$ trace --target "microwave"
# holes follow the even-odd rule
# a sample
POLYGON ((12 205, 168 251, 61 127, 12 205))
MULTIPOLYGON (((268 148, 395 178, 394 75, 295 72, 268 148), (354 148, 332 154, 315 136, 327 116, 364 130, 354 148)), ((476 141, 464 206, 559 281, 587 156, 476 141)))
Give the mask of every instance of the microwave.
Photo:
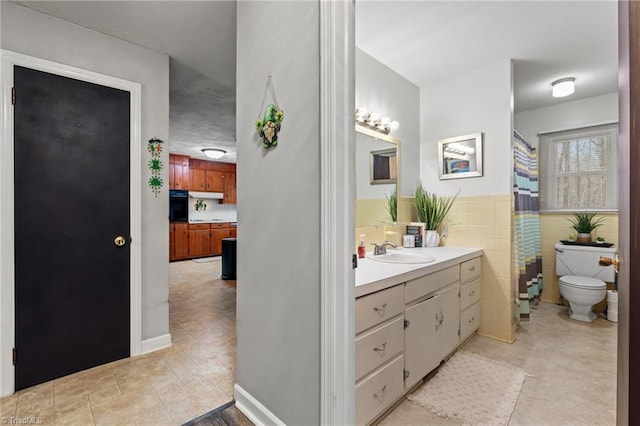
POLYGON ((170 190, 169 197, 169 218, 170 222, 175 222, 188 221, 188 190, 170 190))

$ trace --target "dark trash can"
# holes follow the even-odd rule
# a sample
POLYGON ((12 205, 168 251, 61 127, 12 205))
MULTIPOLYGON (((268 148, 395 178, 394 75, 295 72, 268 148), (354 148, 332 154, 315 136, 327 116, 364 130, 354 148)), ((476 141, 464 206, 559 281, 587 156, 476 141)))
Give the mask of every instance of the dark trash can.
POLYGON ((225 280, 236 280, 236 238, 222 238, 222 267, 221 278, 225 280))

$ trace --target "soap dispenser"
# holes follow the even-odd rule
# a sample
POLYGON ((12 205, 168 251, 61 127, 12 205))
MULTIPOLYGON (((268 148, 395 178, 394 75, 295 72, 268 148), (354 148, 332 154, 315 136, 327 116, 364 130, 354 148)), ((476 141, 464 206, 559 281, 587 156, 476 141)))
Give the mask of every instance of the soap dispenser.
POLYGON ((360 241, 358 247, 358 257, 360 258, 364 258, 366 253, 365 242, 364 240, 365 234, 361 234, 360 237, 360 241))

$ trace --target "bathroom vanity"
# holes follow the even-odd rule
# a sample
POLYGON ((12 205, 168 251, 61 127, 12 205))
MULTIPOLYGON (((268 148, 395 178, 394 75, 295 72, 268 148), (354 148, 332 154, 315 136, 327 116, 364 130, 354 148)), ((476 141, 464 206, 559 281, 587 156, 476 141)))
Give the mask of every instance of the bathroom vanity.
POLYGON ((392 250, 397 256, 389 258, 396 261, 383 261, 371 256, 359 260, 356 276, 356 425, 369 424, 375 420, 434 369, 479 328, 481 316, 481 248, 441 247, 392 250), (428 263, 402 263, 404 251, 406 260, 419 255, 435 259, 428 263))

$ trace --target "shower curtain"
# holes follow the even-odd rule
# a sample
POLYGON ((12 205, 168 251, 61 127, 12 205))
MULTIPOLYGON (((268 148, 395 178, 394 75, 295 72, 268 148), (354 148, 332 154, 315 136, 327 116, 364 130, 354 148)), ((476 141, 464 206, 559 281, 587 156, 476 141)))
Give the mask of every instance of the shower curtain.
POLYGON ((542 289, 542 268, 541 245, 538 193, 538 173, 536 149, 529 144, 522 136, 514 132, 513 150, 514 160, 514 191, 515 205, 514 214, 515 258, 519 275, 517 292, 518 293, 516 320, 529 320, 531 306, 538 303, 542 289))

